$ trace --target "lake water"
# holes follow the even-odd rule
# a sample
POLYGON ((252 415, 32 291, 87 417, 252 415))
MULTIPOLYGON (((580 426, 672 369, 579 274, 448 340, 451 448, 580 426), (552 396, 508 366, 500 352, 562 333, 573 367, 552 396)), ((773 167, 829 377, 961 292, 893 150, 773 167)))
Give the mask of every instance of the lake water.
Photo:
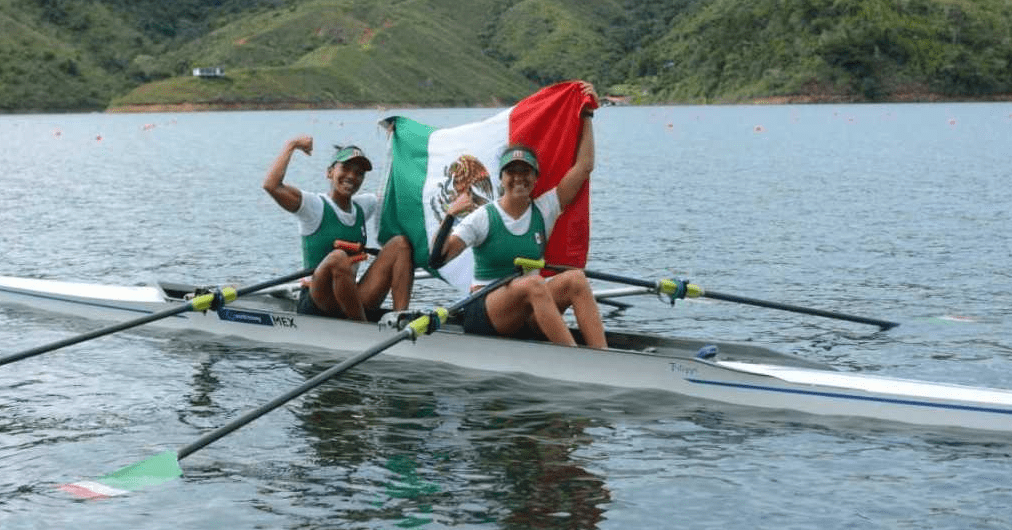
MULTIPOLYGON (((610 390, 379 357, 183 460, 184 478, 120 498, 94 502, 72 501, 54 485, 101 475, 168 449, 178 448, 325 369, 329 361, 307 352, 137 329, 4 366, 0 378, 0 528, 25 528, 643 528, 1012 528, 1012 441, 1008 437, 720 406, 660 393, 610 390)), ((589 268, 648 278, 679 276, 717 291, 901 322, 892 330, 722 302, 682 300, 673 308, 646 296, 625 312, 605 314, 609 328, 752 342, 856 371, 986 386, 1012 388, 1012 167, 1008 160, 1012 104, 759 106, 604 108, 596 116, 597 163, 592 186, 593 228, 589 268)), ((386 148, 377 120, 398 113, 438 126, 456 125, 492 115, 490 109, 0 116, 0 274, 135 285, 164 280, 210 284, 251 284, 300 269, 295 222, 260 190, 264 174, 286 139, 304 132, 316 136, 317 156, 295 156, 287 180, 303 188, 322 191, 329 144, 356 142, 379 163, 386 148)), ((0 354, 14 352, 96 328, 96 323, 0 306, 0 354)), ((419 287, 419 305, 448 303, 456 294, 431 282, 419 287)), ((379 189, 381 166, 363 188, 379 189)))

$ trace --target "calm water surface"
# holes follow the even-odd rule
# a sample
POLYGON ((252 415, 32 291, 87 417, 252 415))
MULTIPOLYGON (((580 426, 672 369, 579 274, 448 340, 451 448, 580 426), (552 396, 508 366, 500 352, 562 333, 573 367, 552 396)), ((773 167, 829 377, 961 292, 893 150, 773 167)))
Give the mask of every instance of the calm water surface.
MULTIPOLYGON (((0 368, 0 528, 19 528, 732 528, 1012 528, 1012 441, 1008 437, 717 406, 659 393, 622 391, 379 358, 188 457, 181 480, 100 503, 72 501, 53 486, 102 474, 183 444, 306 380, 333 362, 322 353, 269 348, 237 340, 166 334, 136 329, 0 368)), ((591 268, 642 277, 681 276, 714 290, 898 321, 903 325, 885 333, 854 324, 719 302, 685 301, 672 308, 647 296, 605 319, 611 328, 752 342, 850 370, 1012 388, 1012 243, 1012 171, 1007 157, 1012 124, 1011 104, 607 108, 596 117, 597 167, 593 177, 591 268)), ((324 190, 328 145, 355 141, 380 162, 386 141, 375 123, 397 112, 440 127, 488 117, 490 109, 439 110, 0 116, 0 274, 135 285, 157 280, 249 284, 299 269, 295 222, 259 189, 265 172, 286 139, 305 132, 316 136, 317 156, 296 156, 287 179, 305 189, 324 190)), ((93 329, 95 323, 0 306, 0 352, 6 354, 93 329)), ((431 283, 419 287, 419 305, 452 302, 456 293, 431 283)), ((374 191, 383 184, 379 166, 363 187, 374 191)))

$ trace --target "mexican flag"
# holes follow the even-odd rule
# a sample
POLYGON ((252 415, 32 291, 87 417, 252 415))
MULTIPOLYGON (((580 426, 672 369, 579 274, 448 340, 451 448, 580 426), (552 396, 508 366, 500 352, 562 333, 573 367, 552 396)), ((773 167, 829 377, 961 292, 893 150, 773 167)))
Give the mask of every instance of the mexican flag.
MULTIPOLYGON (((532 196, 538 196, 554 187, 573 164, 582 124, 580 113, 585 108, 596 108, 597 104, 593 97, 584 93, 580 82, 566 82, 547 87, 521 101, 516 105, 485 120, 449 128, 437 129, 400 116, 389 117, 382 122, 391 132, 389 173, 385 188, 378 237, 381 244, 396 235, 404 234, 413 244, 415 266, 426 267, 432 241, 449 205, 463 188, 469 187, 478 204, 497 199, 499 156, 510 143, 520 143, 535 149, 541 173, 532 196)), ((557 221, 547 245, 545 257, 548 263, 581 267, 585 266, 589 243, 589 182, 557 221)), ((436 272, 448 282, 464 291, 469 288, 473 269, 473 255, 469 249, 436 272)))

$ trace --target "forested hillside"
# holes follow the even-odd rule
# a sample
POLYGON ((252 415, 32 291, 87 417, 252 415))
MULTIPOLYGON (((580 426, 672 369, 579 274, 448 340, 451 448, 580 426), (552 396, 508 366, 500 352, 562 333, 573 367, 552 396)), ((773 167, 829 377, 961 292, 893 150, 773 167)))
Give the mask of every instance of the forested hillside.
POLYGON ((189 104, 199 108, 280 108, 391 105, 494 105, 510 103, 547 84, 577 77, 593 82, 602 93, 630 96, 635 103, 748 102, 762 99, 864 101, 927 99, 998 99, 1012 93, 1012 2, 1001 0, 432 0, 0 0, 0 112, 91 110, 189 104), (223 78, 202 79, 191 76, 193 67, 224 67, 223 78))
POLYGON ((644 63, 650 70, 631 76, 659 100, 742 99, 798 94, 864 100, 897 99, 929 93, 960 99, 1012 93, 1012 3, 1005 0, 751 0, 710 0, 693 14, 678 18, 672 28, 649 46, 644 63))

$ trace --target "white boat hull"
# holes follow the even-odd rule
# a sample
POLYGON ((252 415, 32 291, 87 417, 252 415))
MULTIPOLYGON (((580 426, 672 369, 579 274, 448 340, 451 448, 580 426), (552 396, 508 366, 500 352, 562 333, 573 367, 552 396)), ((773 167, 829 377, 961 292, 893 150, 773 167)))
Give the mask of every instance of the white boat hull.
MULTIPOLYGON (((450 325, 432 335, 396 345, 384 353, 397 357, 447 363, 464 368, 498 372, 517 372, 556 380, 637 389, 653 389, 734 405, 798 411, 813 414, 870 418, 913 424, 1012 432, 1012 391, 933 383, 842 372, 792 356, 749 345, 665 338, 649 335, 609 334, 609 342, 615 349, 566 348, 539 341, 523 341, 463 334, 450 325), (695 357, 701 346, 716 345, 720 353, 710 360, 695 357)), ((271 344, 318 348, 346 353, 364 350, 390 336, 393 331, 370 324, 295 314, 292 300, 263 295, 249 295, 215 312, 189 312, 158 320, 145 326, 179 330, 193 330, 271 344)), ((19 304, 42 310, 112 322, 127 321, 180 304, 159 287, 121 287, 5 277, 0 277, 0 304, 19 304)))

